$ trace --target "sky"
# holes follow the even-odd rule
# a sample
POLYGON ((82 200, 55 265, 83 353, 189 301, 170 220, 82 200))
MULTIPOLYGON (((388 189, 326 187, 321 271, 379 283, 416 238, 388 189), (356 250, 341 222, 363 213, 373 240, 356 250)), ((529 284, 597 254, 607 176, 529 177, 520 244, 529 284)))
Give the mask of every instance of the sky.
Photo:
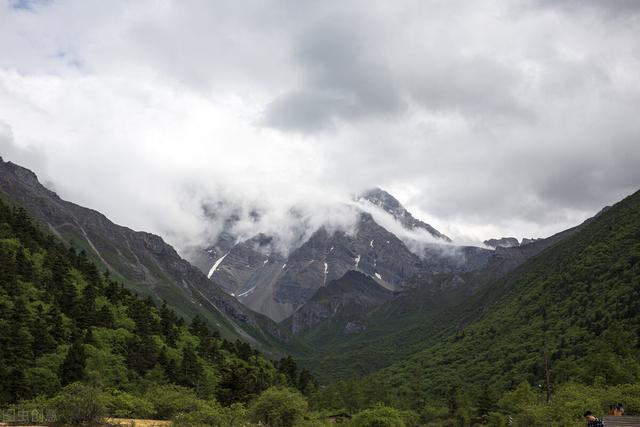
POLYGON ((395 195, 412 213, 461 243, 502 236, 544 237, 574 225, 640 188, 640 2, 633 0, 526 0, 270 1, 151 0, 131 1, 0 0, 0 156, 28 167, 62 197, 103 212, 117 223, 160 234, 180 248, 209 241, 223 228, 224 212, 261 213, 261 226, 274 233, 291 234, 291 212, 302 213, 305 226, 348 223, 343 208, 334 208, 364 189, 378 186, 395 195))

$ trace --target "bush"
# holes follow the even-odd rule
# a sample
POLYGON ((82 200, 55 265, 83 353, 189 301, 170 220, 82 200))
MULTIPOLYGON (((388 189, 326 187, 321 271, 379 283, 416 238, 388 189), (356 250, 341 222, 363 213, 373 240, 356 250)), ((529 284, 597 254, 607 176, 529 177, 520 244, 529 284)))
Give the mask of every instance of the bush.
POLYGON ((252 404, 250 409, 251 417, 254 421, 264 423, 271 427, 292 427, 301 419, 307 410, 308 406, 306 399, 297 391, 289 388, 271 387, 263 392, 252 404))
POLYGON ((56 413, 56 423, 61 425, 76 426, 85 426, 96 425, 101 420, 105 413, 105 408, 102 397, 97 389, 80 383, 72 383, 64 388, 61 393, 55 396, 51 401, 56 413))
POLYGON ((180 413, 185 413, 192 412, 198 409, 202 406, 202 401, 200 401, 192 390, 184 387, 173 385, 165 385, 151 388, 145 395, 145 399, 152 403, 154 410, 154 417, 162 419, 169 419, 180 413))
POLYGON ((151 402, 144 398, 137 396, 118 390, 112 390, 110 393, 105 395, 105 403, 108 414, 115 417, 122 418, 148 418, 154 415, 155 408, 151 402))
POLYGON ((174 418, 174 427, 204 427, 209 426, 218 427, 229 427, 242 426, 246 424, 246 408, 241 404, 235 404, 230 407, 222 407, 215 401, 209 403, 205 406, 193 412, 185 414, 180 414, 174 418))
POLYGON ((58 392, 61 387, 60 382, 56 373, 46 368, 35 367, 26 370, 25 375, 26 388, 29 390, 33 397, 37 395, 51 396, 58 392))
POLYGON ((401 412, 394 408, 383 406, 376 406, 376 407, 364 410, 354 416, 351 425, 355 427, 407 427, 403 420, 401 412))

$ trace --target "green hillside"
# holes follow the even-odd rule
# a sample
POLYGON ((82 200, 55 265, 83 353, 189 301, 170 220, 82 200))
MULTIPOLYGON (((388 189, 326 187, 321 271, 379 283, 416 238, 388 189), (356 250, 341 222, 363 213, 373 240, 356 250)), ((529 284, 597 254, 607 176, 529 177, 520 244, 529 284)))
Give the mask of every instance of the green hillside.
POLYGON ((63 418, 68 405, 79 399, 82 407, 96 405, 110 415, 167 418, 179 414, 198 410, 226 412, 229 405, 247 403, 271 386, 297 386, 306 391, 313 381, 306 371, 299 374, 291 358, 277 364, 267 360, 245 343, 224 340, 217 331, 211 331, 198 316, 189 325, 165 304, 158 308, 150 298, 142 299, 99 270, 83 253, 68 247, 36 226, 22 208, 13 207, 0 200, 0 408, 18 403, 18 409, 58 408, 58 416, 63 418))
POLYGON ((638 333, 640 329, 640 193, 636 193, 599 216, 579 233, 536 257, 491 287, 473 303, 485 312, 480 319, 424 352, 384 372, 384 376, 397 381, 401 378, 412 392, 443 392, 452 382, 478 385, 489 384, 500 389, 508 389, 525 380, 533 384, 544 383, 543 352, 550 354, 552 379, 558 383, 572 381, 592 384, 596 381, 612 384, 633 382, 640 378, 638 333), (418 366, 422 379, 421 384, 411 381, 418 366))
POLYGON ((317 399, 324 406, 354 406, 370 404, 364 390, 375 389, 376 398, 393 404, 418 410, 432 419, 472 420, 474 415, 537 413, 546 422, 555 419, 558 425, 570 425, 569 420, 579 420, 581 411, 590 408, 603 412, 605 403, 626 402, 628 412, 640 412, 640 342, 637 337, 640 330, 640 192, 627 198, 599 215, 579 232, 544 251, 454 309, 444 310, 434 322, 441 329, 440 336, 424 350, 362 381, 341 382, 323 391, 317 399), (545 352, 549 360, 551 402, 566 404, 563 408, 546 405, 545 352), (344 396, 364 396, 357 402, 344 396))

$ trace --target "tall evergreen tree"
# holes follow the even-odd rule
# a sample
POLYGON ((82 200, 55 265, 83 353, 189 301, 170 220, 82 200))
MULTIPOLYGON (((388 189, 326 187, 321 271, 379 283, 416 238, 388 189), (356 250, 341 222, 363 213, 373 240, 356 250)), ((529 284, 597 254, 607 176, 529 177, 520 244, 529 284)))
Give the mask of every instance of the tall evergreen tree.
POLYGON ((81 381, 85 376, 86 357, 83 344, 78 340, 71 345, 63 362, 60 368, 60 381, 63 386, 77 381, 81 381))
POLYGON ((191 346, 187 344, 183 349, 181 362, 178 369, 177 375, 178 383, 185 386, 194 387, 197 383, 203 372, 202 366, 198 360, 196 354, 191 346))

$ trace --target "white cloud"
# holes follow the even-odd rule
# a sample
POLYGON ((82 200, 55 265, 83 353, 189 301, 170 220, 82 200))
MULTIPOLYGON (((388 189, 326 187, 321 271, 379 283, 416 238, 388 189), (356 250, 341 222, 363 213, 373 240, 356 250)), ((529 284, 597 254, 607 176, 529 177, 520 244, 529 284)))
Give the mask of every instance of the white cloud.
POLYGON ((1 154, 24 162, 54 184, 62 196, 102 211, 119 223, 160 233, 181 247, 218 232, 221 224, 205 219, 202 204, 223 200, 247 213, 257 208, 264 219, 259 226, 249 220, 240 224, 244 232, 279 231, 286 246, 300 237, 300 230, 288 222, 293 206, 312 227, 327 218, 348 227, 353 216, 327 207, 366 187, 379 186, 389 190, 419 216, 443 232, 466 241, 504 235, 523 237, 546 235, 573 225, 636 189, 640 181, 640 124, 636 118, 640 105, 640 43, 636 8, 625 6, 625 12, 567 1, 557 7, 546 1, 483 1, 323 2, 303 6, 293 1, 234 3, 225 2, 152 0, 139 2, 63 1, 48 2, 0 3, 0 117, 14 148, 1 154))

